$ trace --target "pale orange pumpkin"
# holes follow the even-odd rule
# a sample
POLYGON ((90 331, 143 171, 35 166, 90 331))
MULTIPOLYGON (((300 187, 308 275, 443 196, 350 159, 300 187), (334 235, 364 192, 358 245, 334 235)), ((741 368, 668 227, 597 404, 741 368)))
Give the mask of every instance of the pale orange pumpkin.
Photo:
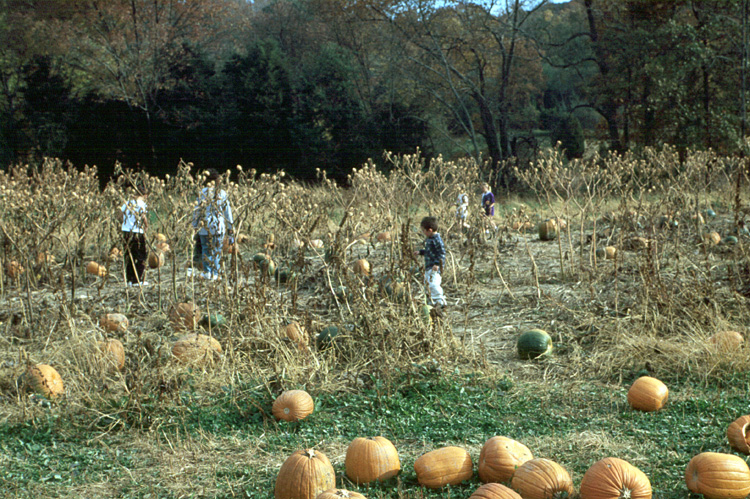
POLYGON ((275 499, 315 499, 323 492, 335 488, 335 472, 330 462, 324 453, 310 449, 298 451, 289 456, 283 464, 278 474, 275 489, 275 499))
POLYGON ((24 376, 24 384, 33 391, 51 400, 55 400, 64 393, 64 385, 61 377, 57 371, 51 366, 44 364, 36 364, 28 367, 24 376))
POLYGON ((157 250, 157 251, 162 253, 167 254, 171 251, 171 246, 166 242, 158 242, 154 245, 157 250))
POLYGON ((304 329, 297 321, 293 321, 283 327, 283 334, 292 341, 296 343, 306 342, 306 337, 304 333, 304 329))
POLYGON ((737 451, 744 454, 750 454, 750 415, 746 415, 740 417, 730 424, 727 430, 727 438, 732 448, 737 451))
POLYGON ((191 333, 179 338, 174 344, 172 348, 172 353, 174 357, 182 363, 191 364, 203 364, 203 363, 217 360, 222 351, 221 345, 215 338, 201 334, 191 333))
POLYGON ((521 465, 527 461, 533 459, 531 451, 523 444, 513 439, 502 436, 496 436, 487 440, 480 451, 478 467, 479 480, 485 483, 490 482, 503 482, 510 481, 516 469, 521 465))
POLYGON ((706 243, 710 245, 718 245, 721 241, 721 236, 718 232, 712 231, 703 234, 703 238, 706 243))
POLYGON ((100 266, 97 262, 91 261, 87 263, 86 268, 86 272, 89 274, 95 275, 99 275, 100 271, 100 266))
POLYGON ((400 459, 397 450, 390 440, 381 436, 364 438, 358 437, 351 442, 346 452, 345 465, 346 474, 354 483, 365 484, 375 481, 385 481, 397 475, 401 469, 400 459))
POLYGON ((170 307, 169 314, 170 320, 174 329, 178 330, 183 329, 193 330, 202 318, 202 313, 193 302, 186 302, 174 304, 170 307))
POLYGON ((164 253, 160 251, 150 252, 148 256, 147 261, 149 268, 154 269, 162 267, 164 265, 165 261, 164 253))
POLYGON ((718 352, 731 352, 741 347, 744 342, 744 337, 739 332, 733 331, 721 331, 712 335, 709 340, 718 352))
POLYGON ((379 233, 376 236, 376 241, 380 243, 384 243, 389 242, 392 240, 391 233, 387 231, 379 233))
POLYGON ((288 390, 279 395, 272 405, 272 413, 278 419, 291 422, 302 420, 311 414, 314 410, 314 402, 311 396, 305 390, 288 390))
POLYGON ((343 498, 358 499, 366 499, 366 497, 359 493, 342 489, 330 489, 319 494, 316 499, 339 499, 343 498))
POLYGON ((122 257, 122 251, 117 247, 112 247, 109 252, 108 255, 108 259, 111 261, 115 261, 122 257))
POLYGON ((371 266, 368 260, 364 259, 359 259, 354 262, 353 266, 353 270, 356 275, 365 276, 369 276, 371 271, 371 266))
POLYGON ((125 365, 125 353, 123 344, 118 339, 109 339, 109 340, 97 342, 97 347, 102 359, 105 364, 113 366, 118 370, 122 370, 125 365))
POLYGON ((129 321, 125 315, 118 313, 109 313, 101 316, 99 324, 105 331, 112 332, 125 332, 129 326, 129 321))
POLYGON ((456 485, 473 477, 473 465, 469 453, 463 448, 452 446, 448 446, 427 453, 421 456, 415 461, 414 466, 418 481, 423 486, 434 489, 443 487, 447 485, 456 485))
POLYGON ((608 457, 597 462, 587 470, 580 484, 579 495, 581 499, 651 499, 652 491, 649 479, 641 470, 624 460, 612 457, 608 457))
POLYGON ((155 239, 158 243, 162 243, 167 241, 167 237, 163 234, 162 233, 158 233, 155 235, 155 239))
POLYGON ((685 473, 685 479, 688 489, 694 493, 701 494, 707 499, 745 499, 750 493, 750 469, 744 459, 734 455, 710 452, 703 452, 693 457, 688 464, 685 473))
POLYGON ((574 488, 572 480, 567 470, 557 463, 551 460, 543 458, 536 458, 527 461, 518 468, 513 475, 511 485, 524 499, 553 499, 572 496, 574 488))
POLYGON ((632 408, 647 412, 656 411, 662 408, 668 399, 668 389, 664 383, 655 378, 647 376, 642 376, 636 380, 630 388, 627 395, 627 399, 632 408))
POLYGON ((508 487, 499 483, 488 483, 481 486, 471 495, 469 499, 522 499, 522 496, 515 491, 508 487))

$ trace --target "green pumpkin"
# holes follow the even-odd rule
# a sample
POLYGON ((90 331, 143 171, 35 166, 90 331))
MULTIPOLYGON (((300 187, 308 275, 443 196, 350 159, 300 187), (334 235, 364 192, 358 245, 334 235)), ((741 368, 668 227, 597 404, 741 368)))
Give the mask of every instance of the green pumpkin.
POLYGON ((324 349, 330 347, 332 344, 334 339, 338 336, 339 332, 338 328, 335 326, 329 326, 321 330, 316 339, 316 344, 319 349, 324 349))
POLYGON ((277 282, 282 284, 287 283, 293 283, 296 278, 296 272, 289 270, 280 270, 277 268, 274 274, 275 278, 277 282))
POLYGON ((264 253, 258 253, 253 256, 253 260, 256 264, 260 264, 260 263, 268 258, 268 257, 269 256, 264 253))
POLYGON ((526 360, 533 359, 549 354, 553 348, 552 340, 548 333, 540 329, 532 329, 522 333, 517 340, 517 349, 519 357, 526 360))
POLYGON ((226 325, 226 320, 224 316, 215 312, 214 314, 207 315, 202 318, 199 324, 206 328, 210 327, 211 328, 216 328, 221 327, 226 325))
POLYGON ((734 245, 738 243, 738 238, 735 236, 730 235, 725 237, 724 237, 722 241, 722 244, 730 245, 734 245))
POLYGON ((260 262, 259 266, 262 274, 268 276, 272 276, 275 272, 277 267, 274 261, 269 257, 260 262))

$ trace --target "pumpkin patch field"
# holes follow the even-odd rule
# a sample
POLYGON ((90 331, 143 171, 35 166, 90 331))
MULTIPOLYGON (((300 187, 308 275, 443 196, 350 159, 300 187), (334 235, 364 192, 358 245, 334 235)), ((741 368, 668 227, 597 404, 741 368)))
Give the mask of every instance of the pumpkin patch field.
POLYGON ((480 186, 489 165, 388 154, 353 171, 341 184, 321 174, 314 184, 232 167, 220 179, 234 211, 234 241, 225 241, 220 278, 203 279, 190 220, 205 178, 197 165, 182 163, 165 179, 121 169, 103 188, 94 167, 77 169, 55 160, 0 173, 0 497, 225 498, 324 499, 342 497, 377 499, 446 498, 601 499, 670 498, 745 499, 750 493, 750 350, 747 343, 750 320, 749 196, 746 164, 738 158, 666 149, 568 162, 558 150, 545 151, 529 166, 503 165, 509 184, 495 187, 496 214, 491 222, 480 217, 480 186), (126 253, 115 212, 130 196, 130 185, 142 185, 148 194, 146 285, 125 286, 126 253), (431 306, 424 294, 421 218, 435 215, 448 252, 441 273, 448 306, 431 306), (459 184, 470 187, 469 225, 458 231, 455 205, 459 184))

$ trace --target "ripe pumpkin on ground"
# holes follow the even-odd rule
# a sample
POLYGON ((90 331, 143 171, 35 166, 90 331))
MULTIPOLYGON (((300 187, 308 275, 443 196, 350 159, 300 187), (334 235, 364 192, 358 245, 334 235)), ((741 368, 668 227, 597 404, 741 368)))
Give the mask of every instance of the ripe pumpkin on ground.
POLYGON ((169 317, 174 329, 179 330, 187 329, 191 330, 195 329, 196 325, 202 320, 202 313, 198 308, 194 302, 184 302, 171 305, 169 312, 169 317))
POLYGON ((108 313, 110 314, 105 314, 100 317, 100 327, 106 331, 111 332, 126 332, 129 326, 129 322, 126 316, 122 314, 116 313, 108 313))
POLYGON ((297 344, 305 342, 306 344, 306 336, 304 332, 304 328, 296 321, 293 321, 288 324, 282 329, 284 335, 292 341, 297 344))
POLYGON ((23 378, 24 385, 29 389, 51 400, 55 400, 64 393, 64 385, 61 377, 57 371, 51 366, 44 364, 36 364, 28 367, 23 378))
POLYGON ((14 260, 6 263, 5 269, 7 274, 11 279, 15 279, 19 278, 22 273, 23 275, 24 269, 23 265, 14 260))
POLYGON ((172 353, 179 361, 189 364, 200 364, 217 359, 222 351, 221 345, 215 338, 202 334, 190 333, 178 339, 172 347, 172 353))
POLYGON ((546 331, 539 329, 532 329, 522 333, 517 340, 517 351, 520 358, 526 360, 539 358, 550 353, 553 349, 552 339, 546 331))
POLYGON ((316 344, 317 348, 322 349, 328 348, 332 345, 335 338, 339 335, 339 331, 338 327, 334 326, 328 326, 320 331, 316 339, 316 344))
POLYGON ((369 276, 371 272, 371 266, 368 260, 364 259, 359 259, 354 262, 353 266, 353 270, 356 275, 363 276, 369 276))
POLYGON ((86 271, 88 274, 97 275, 99 274, 99 270, 100 266, 97 262, 91 261, 87 263, 86 267, 86 271))
POLYGON ((109 339, 109 340, 97 342, 97 348, 102 359, 105 363, 114 367, 118 370, 122 370, 125 365, 125 353, 123 344, 118 339, 109 339))
POLYGON ((534 459, 531 451, 523 444, 510 438, 502 436, 496 436, 487 440, 484 444, 480 452, 478 467, 478 473, 480 480, 485 483, 490 482, 505 482, 510 481, 516 469, 529 460, 534 459))
POLYGON ((291 422, 298 421, 304 419, 314 411, 314 402, 311 396, 305 390, 288 390, 279 395, 272 405, 272 414, 278 419, 291 422))
POLYGON ((287 458, 280 468, 275 487, 275 499, 315 499, 323 492, 335 488, 335 472, 330 462, 324 453, 310 449, 297 451, 287 458))
POLYGON ((607 246, 604 248, 600 248, 596 250, 596 255, 597 259, 602 260, 606 259, 607 260, 615 260, 617 253, 617 248, 613 246, 607 246))
POLYGON ((397 450, 390 440, 381 436, 367 438, 357 437, 350 444, 346 452, 345 467, 347 477, 355 483, 360 484, 365 484, 375 481, 385 481, 397 475, 401 469, 400 459, 397 450))
POLYGON ((316 499, 339 499, 343 498, 358 499, 366 499, 366 497, 359 493, 342 489, 330 489, 319 494, 316 499))
POLYGON ((473 465, 469 453, 463 448, 452 446, 448 446, 427 453, 421 456, 415 461, 414 466, 418 481, 423 486, 434 489, 441 488, 447 485, 456 485, 473 477, 473 465))
POLYGON ((541 458, 536 458, 525 462, 516 470, 512 477, 511 486, 516 491, 525 499, 558 499, 571 497, 574 490, 572 479, 566 469, 552 460, 541 458))
POLYGON ((557 238, 558 232, 557 224, 554 219, 549 219, 544 221, 539 224, 538 229, 539 239, 543 241, 549 241, 553 240, 557 238))
POLYGON ((627 396, 628 401, 632 408, 646 412, 656 411, 662 408, 668 399, 668 389, 664 383, 655 378, 647 376, 642 376, 635 381, 629 390, 627 396))
POLYGON ((588 469, 581 480, 579 493, 580 499, 651 499, 652 495, 650 480, 641 470, 624 460, 612 457, 608 457, 597 462, 588 469))
POLYGON ((159 251, 155 252, 151 252, 149 253, 147 261, 149 268, 154 269, 162 267, 164 265, 165 261, 164 253, 159 251))
POLYGON ((745 499, 750 493, 750 469, 744 459, 734 455, 721 453, 703 452, 693 457, 689 462, 685 472, 685 479, 688 489, 692 492, 703 495, 707 499, 745 499))
POLYGON ((745 454, 750 454, 750 415, 746 415, 740 417, 730 424, 727 430, 727 438, 732 448, 738 452, 745 454))
POLYGON ((722 352, 730 352, 742 346, 744 342, 744 337, 739 332, 733 331, 720 331, 711 336, 709 340, 716 350, 722 352))
POLYGON ((469 499, 522 499, 522 496, 515 491, 508 487, 499 483, 488 483, 481 486, 471 495, 469 499))

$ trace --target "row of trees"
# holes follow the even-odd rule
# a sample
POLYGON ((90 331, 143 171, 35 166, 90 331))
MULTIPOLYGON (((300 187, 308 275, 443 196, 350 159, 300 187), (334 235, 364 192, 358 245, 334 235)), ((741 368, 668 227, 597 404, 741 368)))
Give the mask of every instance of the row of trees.
POLYGON ((187 2, 176 0, 0 0, 0 36, 9 43, 0 47, 0 162, 4 165, 46 155, 67 157, 77 164, 95 163, 106 172, 117 161, 158 173, 173 170, 179 158, 222 169, 235 164, 262 169, 282 168, 303 178, 319 167, 337 175, 384 151, 407 152, 420 147, 429 154, 466 155, 488 159, 488 175, 506 187, 513 181, 506 161, 517 156, 524 161, 544 137, 562 141, 570 157, 583 154, 583 130, 615 151, 663 143, 735 152, 743 135, 747 41, 747 0, 574 0, 560 5, 541 0, 201 0, 187 2))

